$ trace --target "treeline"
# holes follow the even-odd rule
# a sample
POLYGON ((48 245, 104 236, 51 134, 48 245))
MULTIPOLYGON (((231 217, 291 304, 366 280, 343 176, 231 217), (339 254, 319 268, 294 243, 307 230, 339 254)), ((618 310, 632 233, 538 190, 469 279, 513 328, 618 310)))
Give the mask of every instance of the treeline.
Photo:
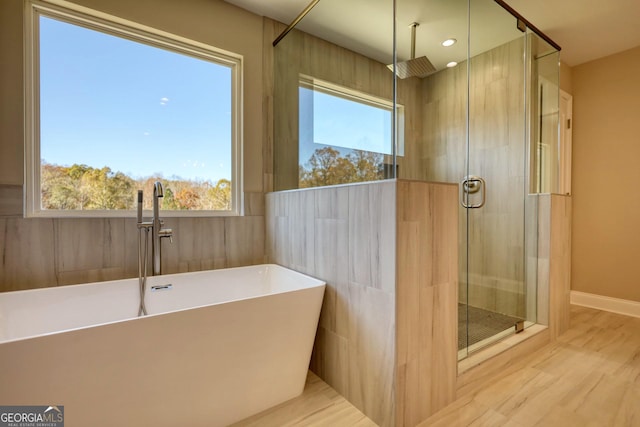
POLYGON ((136 209, 137 199, 137 191, 141 188, 144 192, 144 209, 152 209, 153 184, 157 181, 162 182, 164 188, 163 209, 178 210, 231 210, 231 181, 222 178, 216 182, 170 179, 154 176, 136 180, 121 172, 114 172, 108 167, 96 168, 85 165, 62 166, 43 162, 41 169, 42 208, 60 210, 99 210, 136 209))
POLYGON ((345 156, 341 155, 339 151, 331 147, 324 147, 314 151, 306 166, 299 166, 299 178, 300 188, 312 187, 370 181, 384 179, 383 155, 366 151, 354 150, 345 156))
MULTIPOLYGON (((231 210, 231 181, 222 178, 216 182, 172 179, 157 176, 135 179, 121 172, 114 172, 108 167, 96 168, 81 164, 64 166, 43 162, 41 166, 41 176, 42 208, 53 210, 136 210, 137 192, 141 188, 144 192, 144 209, 151 209, 154 182, 161 181, 164 188, 164 196, 162 200, 162 209, 177 210, 231 210)), ((355 150, 344 156, 337 150, 331 147, 316 149, 306 166, 299 166, 299 179, 301 188, 380 180, 384 178, 383 156, 377 153, 355 150)))

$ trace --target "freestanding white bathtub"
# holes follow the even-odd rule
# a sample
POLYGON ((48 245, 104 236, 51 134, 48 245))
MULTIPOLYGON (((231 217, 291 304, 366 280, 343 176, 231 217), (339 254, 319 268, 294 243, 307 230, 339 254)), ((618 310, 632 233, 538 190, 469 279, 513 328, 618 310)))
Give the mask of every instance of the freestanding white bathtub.
POLYGON ((325 283, 274 264, 151 277, 147 282, 146 304, 149 315, 138 319, 138 280, 134 279, 24 291, 0 293, 0 405, 64 405, 66 426, 225 426, 299 395, 303 390, 324 292, 325 283), (150 291, 151 286, 172 284, 171 290, 150 291))

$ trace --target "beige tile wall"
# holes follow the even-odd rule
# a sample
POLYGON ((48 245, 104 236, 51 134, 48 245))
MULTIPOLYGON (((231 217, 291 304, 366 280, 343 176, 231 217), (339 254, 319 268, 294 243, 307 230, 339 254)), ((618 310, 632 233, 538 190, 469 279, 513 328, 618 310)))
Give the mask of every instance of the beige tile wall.
POLYGON ((549 326, 551 339, 555 339, 569 328, 569 297, 571 282, 571 222, 572 200, 571 196, 552 194, 542 194, 535 197, 539 199, 538 259, 538 323, 549 326))
MULTIPOLYGON (((25 219, 19 216, 9 217, 0 217, 0 259, 2 263, 0 271, 0 292, 7 291, 137 277, 137 230, 134 218, 58 219, 25 219)), ((263 263, 265 259, 264 238, 264 215, 218 218, 165 218, 166 226, 174 230, 174 243, 163 238, 163 273, 170 273, 239 266, 263 263)))
MULTIPOLYGON (((537 266, 536 276, 537 288, 537 300, 541 302, 549 301, 550 281, 550 272, 549 268, 550 264, 551 226, 551 194, 540 194, 538 195, 532 195, 529 197, 537 199, 538 209, 538 230, 537 253, 537 259, 534 260, 537 266)), ((537 322, 543 325, 549 325, 550 318, 549 314, 550 304, 542 304, 537 304, 537 322)))
POLYGON ((380 426, 393 426, 393 398, 395 339, 395 181, 377 182, 272 193, 266 195, 267 213, 267 249, 269 260, 325 280, 327 285, 311 366, 310 368, 380 426))
MULTIPOLYGON (((524 281, 525 240, 523 226, 525 207, 524 193, 525 177, 524 127, 523 42, 521 38, 472 58, 469 68, 470 120, 469 124, 470 152, 469 174, 482 176, 486 182, 486 205, 480 209, 467 211, 459 209, 459 235, 461 247, 469 246, 469 254, 461 253, 460 260, 461 282, 466 276, 467 261, 469 267, 468 300, 470 305, 525 318, 524 281), (468 228, 470 241, 465 240, 468 228)), ((444 70, 424 79, 422 85, 423 119, 422 180, 457 183, 465 176, 466 140, 467 66, 463 63, 454 68, 444 70)), ((464 300, 468 299, 464 285, 460 297, 464 300)))
POLYGON ((457 186, 450 184, 436 184, 413 181, 399 181, 397 195, 397 252, 396 313, 397 322, 396 347, 396 426, 415 426, 454 400, 456 392, 457 360, 457 312, 458 270, 457 217, 457 186))
POLYGON ((551 203, 550 254, 549 279, 550 293, 549 297, 550 305, 550 324, 551 336, 555 339, 569 328, 571 276, 571 236, 572 224, 571 220, 572 210, 572 200, 570 196, 551 194, 551 203))
MULTIPOLYGON (((294 30, 274 48, 274 92, 273 103, 275 144, 274 151, 274 190, 284 190, 298 188, 299 138, 298 112, 299 108, 299 75, 306 75, 391 101, 393 97, 393 75, 386 65, 339 46, 300 31, 294 30)), ((405 136, 404 155, 398 158, 399 171, 400 177, 408 179, 420 179, 420 148, 419 139, 422 132, 420 80, 415 79, 398 80, 398 103, 405 106, 405 136)), ((266 20, 266 24, 270 30, 274 27, 283 28, 272 21, 266 20)), ((301 159, 303 165, 309 159, 301 159)))
POLYGON ((380 426, 413 426, 451 401, 455 394, 457 350, 457 226, 456 222, 457 186, 400 180, 279 192, 267 194, 267 252, 271 261, 323 279, 327 285, 311 366, 316 373, 380 426))

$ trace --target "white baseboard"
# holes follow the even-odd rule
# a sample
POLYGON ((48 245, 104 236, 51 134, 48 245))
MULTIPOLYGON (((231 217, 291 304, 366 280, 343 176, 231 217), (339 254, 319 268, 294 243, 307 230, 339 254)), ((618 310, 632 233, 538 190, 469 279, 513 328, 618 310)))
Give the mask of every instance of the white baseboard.
POLYGON ((570 291, 570 303, 576 305, 587 307, 634 317, 640 317, 640 302, 604 296, 576 291, 570 291))

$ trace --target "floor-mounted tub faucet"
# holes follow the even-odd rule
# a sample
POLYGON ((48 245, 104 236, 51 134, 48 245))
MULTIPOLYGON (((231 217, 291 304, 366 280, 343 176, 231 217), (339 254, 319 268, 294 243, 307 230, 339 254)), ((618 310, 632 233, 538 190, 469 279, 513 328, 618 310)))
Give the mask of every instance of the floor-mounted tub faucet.
POLYGON ((153 276, 162 274, 161 252, 161 239, 168 237, 172 243, 172 229, 168 228, 163 228, 164 221, 160 219, 159 212, 159 199, 164 197, 163 187, 160 181, 156 181, 154 185, 153 199, 152 242, 153 276))
POLYGON ((148 254, 148 236, 150 228, 152 235, 152 249, 153 275, 160 275, 162 272, 161 257, 161 239, 168 236, 172 242, 172 234, 171 228, 162 228, 164 223, 159 216, 159 198, 163 197, 164 193, 162 183, 158 181, 154 183, 153 202, 153 217, 151 221, 144 221, 143 216, 143 191, 138 189, 137 200, 137 217, 138 239, 138 271, 140 300, 138 316, 148 315, 145 303, 145 297, 147 276, 148 254))
MULTIPOLYGON (((151 241, 152 245, 152 271, 153 275, 158 275, 162 274, 161 256, 161 239, 169 237, 172 242, 173 231, 169 228, 163 228, 164 221, 160 219, 159 210, 160 202, 158 200, 164 196, 164 191, 161 182, 157 181, 154 183, 153 198, 153 218, 149 221, 144 221, 143 216, 143 194, 142 190, 138 190, 137 207, 137 226, 140 231, 145 231, 145 235, 144 240, 140 240, 139 245, 139 250, 142 246, 141 243, 147 241, 149 228, 151 231, 152 237, 151 241)), ((141 272, 144 266, 145 277, 146 275, 146 262, 147 252, 145 243, 144 255, 139 254, 139 269, 141 272)), ((142 238, 142 234, 139 236, 142 238)))

